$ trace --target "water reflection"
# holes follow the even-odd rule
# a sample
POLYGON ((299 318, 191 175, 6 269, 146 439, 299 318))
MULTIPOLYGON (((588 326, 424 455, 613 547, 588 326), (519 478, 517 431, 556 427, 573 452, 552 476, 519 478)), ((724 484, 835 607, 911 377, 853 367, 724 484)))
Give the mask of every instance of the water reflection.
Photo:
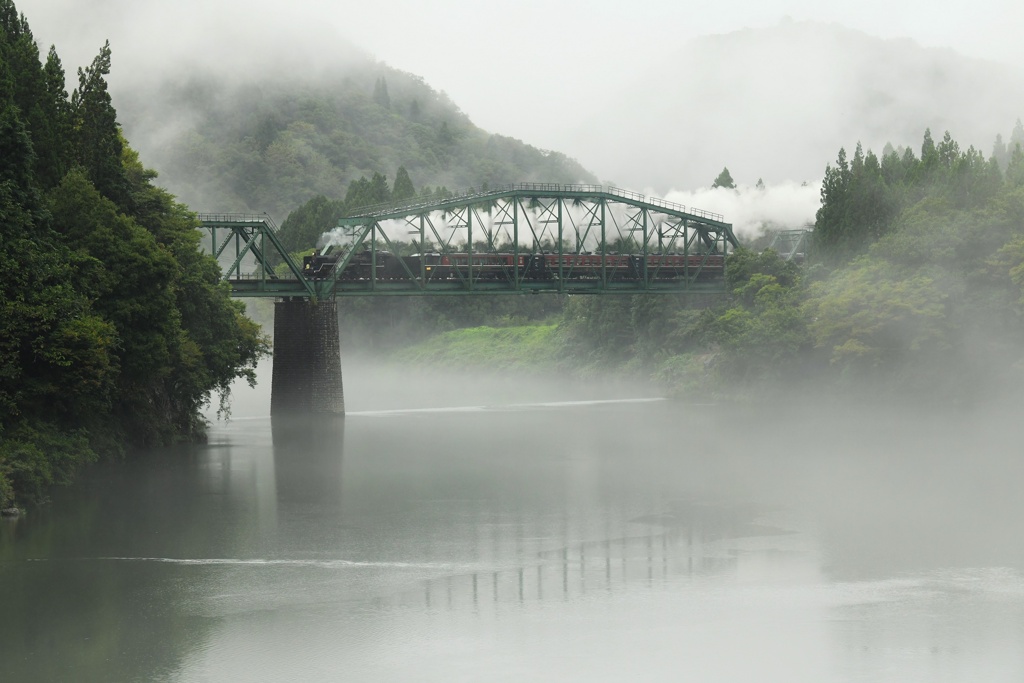
POLYGON ((627 527, 634 531, 629 535, 577 543, 567 546, 539 551, 529 563, 493 571, 452 574, 423 581, 421 590, 407 590, 377 601, 378 605, 437 607, 455 611, 469 607, 477 611, 485 603, 519 603, 584 599, 591 592, 611 593, 639 587, 665 586, 681 581, 710 577, 736 571, 740 553, 736 543, 743 539, 794 536, 796 532, 756 523, 763 512, 750 505, 712 505, 675 501, 670 512, 642 516, 628 521, 627 527))
POLYGON ((302 503, 340 508, 342 488, 342 472, 345 426, 345 418, 332 416, 276 416, 271 420, 274 472, 277 499, 282 503, 302 503))
POLYGON ((366 680, 678 680, 685 678, 727 680, 950 680, 957 671, 980 670, 979 680, 1013 680, 1006 674, 1024 671, 1024 587, 1020 525, 1024 504, 1014 491, 1024 467, 998 439, 938 427, 930 438, 906 422, 872 422, 875 431, 807 418, 797 444, 782 430, 751 420, 732 432, 722 427, 723 416, 658 404, 547 406, 504 410, 355 414, 343 421, 245 419, 216 428, 206 448, 164 450, 129 465, 99 469, 81 487, 61 493, 51 508, 0 528, 0 680, 366 680), (971 458, 953 456, 970 445, 971 458))
POLYGON ((211 497, 195 466, 203 457, 201 450, 181 448, 165 451, 162 459, 116 468, 99 467, 77 489, 58 492, 52 506, 36 510, 18 523, 17 532, 0 544, 0 605, 0 681, 73 681, 156 680, 177 668, 187 653, 202 645, 209 633, 211 622, 192 613, 181 601, 152 594, 152 585, 161 585, 174 596, 187 574, 178 566, 129 563, 117 558, 168 557, 213 543, 208 527, 189 522, 211 513, 211 497))

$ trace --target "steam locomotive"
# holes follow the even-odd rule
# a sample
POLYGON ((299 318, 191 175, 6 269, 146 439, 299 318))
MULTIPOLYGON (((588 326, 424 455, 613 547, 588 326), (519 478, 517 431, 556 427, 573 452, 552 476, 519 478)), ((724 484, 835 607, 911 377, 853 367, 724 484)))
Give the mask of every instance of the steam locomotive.
MULTIPOLYGON (((398 281, 424 278, 429 282, 467 281, 472 276, 473 281, 513 281, 517 274, 521 281, 596 280, 603 276, 609 281, 654 280, 672 280, 690 277, 702 280, 720 277, 723 273, 724 257, 718 253, 695 254, 643 254, 541 253, 429 253, 398 256, 386 251, 378 251, 374 254, 367 250, 354 254, 342 272, 336 275, 338 281, 398 281)), ((315 253, 303 259, 303 275, 314 280, 334 278, 343 253, 315 253)))

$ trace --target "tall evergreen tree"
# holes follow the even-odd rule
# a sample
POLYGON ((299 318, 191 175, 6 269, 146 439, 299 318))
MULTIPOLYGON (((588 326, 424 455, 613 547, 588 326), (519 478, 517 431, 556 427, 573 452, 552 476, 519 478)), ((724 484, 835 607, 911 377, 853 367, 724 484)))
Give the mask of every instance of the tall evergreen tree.
POLYGON ((71 106, 73 116, 76 147, 76 160, 85 170, 89 179, 99 192, 124 210, 129 209, 128 182, 121 162, 123 144, 118 123, 105 77, 109 74, 111 65, 111 52, 108 40, 88 68, 78 70, 79 85, 72 95, 71 106))
POLYGON ((926 129, 924 135, 922 143, 920 162, 920 170, 924 180, 928 181, 932 180, 940 164, 939 153, 933 139, 930 129, 926 129))
POLYGON ((43 70, 45 89, 45 94, 40 103, 40 108, 44 114, 45 126, 35 134, 35 145, 38 159, 37 176, 42 188, 47 189, 54 187, 68 170, 73 155, 70 143, 72 136, 72 123, 69 97, 66 87, 65 71, 54 47, 51 46, 43 70))
POLYGON ((1005 175, 1006 181, 1011 187, 1019 188, 1024 186, 1024 146, 1016 144, 1010 154, 1005 175))
MULTIPOLYGON (((9 92, 5 93, 4 83, 9 81, 5 76, 2 62, 0 65, 0 184, 7 194, 8 200, 21 208, 30 208, 35 205, 34 188, 32 173, 35 157, 30 138, 16 107, 9 96, 9 92)), ((5 227, 0 224, 0 235, 5 227)))
POLYGON ((1018 118, 1011 134, 1009 146, 1011 153, 1013 148, 1018 145, 1024 148, 1024 123, 1018 118))
POLYGON ((735 183, 727 167, 724 167, 722 171, 715 179, 712 184, 711 188, 720 188, 735 189, 736 187, 735 183))
POLYGON ((385 109, 391 109, 391 103, 388 91, 386 80, 382 75, 382 77, 378 77, 375 83, 373 98, 376 103, 385 109))
POLYGON ((994 159, 1001 169, 1005 169, 1009 159, 1008 148, 1001 134, 997 134, 993 146, 992 159, 994 159))
POLYGON ((285 249, 291 252, 301 252, 318 246, 320 237, 337 226, 339 218, 345 215, 344 201, 332 201, 319 194, 289 214, 282 224, 278 235, 285 249))
POLYGON ((847 159, 845 149, 841 148, 838 154, 836 165, 827 165, 821 188, 821 205, 816 214, 815 233, 815 249, 826 256, 835 257, 844 251, 848 242, 846 219, 850 197, 851 170, 847 159))
POLYGON ((39 101, 44 89, 44 83, 38 48, 24 15, 19 14, 10 0, 0 0, 0 60, 6 63, 13 88, 11 94, 14 103, 20 110, 22 119, 31 132, 41 114, 37 110, 39 101))
POLYGON ((344 202, 346 212, 350 215, 356 210, 364 207, 387 202, 391 200, 391 194, 386 177, 379 173, 374 173, 371 179, 366 179, 364 175, 359 179, 351 182, 347 191, 344 202))
POLYGON ((394 201, 402 201, 413 198, 417 195, 410 177, 404 166, 400 166, 397 170, 390 198, 394 201))

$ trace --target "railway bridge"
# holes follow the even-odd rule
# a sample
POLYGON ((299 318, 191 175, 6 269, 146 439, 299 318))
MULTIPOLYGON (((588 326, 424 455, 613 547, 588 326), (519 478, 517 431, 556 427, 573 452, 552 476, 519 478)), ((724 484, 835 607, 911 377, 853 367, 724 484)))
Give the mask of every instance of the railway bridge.
POLYGON ((725 256, 739 244, 724 216, 615 188, 595 185, 517 184, 461 191, 449 196, 366 207, 325 232, 311 253, 300 262, 283 249, 276 226, 267 214, 199 214, 206 249, 217 257, 234 296, 275 298, 272 414, 291 412, 344 414, 336 299, 348 296, 489 296, 545 292, 564 294, 711 294, 724 292, 725 256))

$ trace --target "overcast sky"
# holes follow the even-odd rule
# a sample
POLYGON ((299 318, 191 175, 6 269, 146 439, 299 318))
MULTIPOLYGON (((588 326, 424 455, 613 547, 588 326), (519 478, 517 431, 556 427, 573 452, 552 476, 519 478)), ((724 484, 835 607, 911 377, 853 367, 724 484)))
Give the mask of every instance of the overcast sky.
POLYGON ((948 47, 969 55, 1024 66, 1024 3, 1019 0, 904 2, 897 0, 861 0, 857 3, 814 0, 742 0, 716 3, 687 0, 516 0, 509 2, 476 2, 472 0, 396 0, 364 1, 290 0, 284 3, 261 0, 17 0, 17 8, 25 13, 43 50, 55 43, 70 76, 93 57, 105 39, 110 38, 114 54, 114 82, 136 76, 137 67, 174 61, 185 50, 195 54, 232 46, 239 57, 250 51, 265 51, 297 34, 316 58, 332 59, 331 45, 350 40, 391 66, 423 76, 436 89, 445 91, 477 124, 487 130, 517 137, 537 146, 558 149, 558 134, 573 123, 561 114, 588 91, 627 79, 660 59, 668 59, 687 40, 697 36, 774 25, 783 18, 835 22, 881 37, 910 37, 926 47, 948 47))
MULTIPOLYGON (((151 72, 194 58, 220 70, 255 61, 283 63, 281 51, 298 61, 325 65, 347 58, 353 43, 377 60, 423 77, 430 86, 445 92, 480 128, 574 156, 604 179, 622 178, 625 165, 602 159, 584 122, 588 114, 602 115, 601 103, 614 99, 616 88, 680 62, 679 54, 690 38, 774 26, 785 20, 833 22, 882 38, 909 38, 925 47, 950 48, 967 56, 1007 63, 1024 69, 1024 2, 1020 0, 905 2, 898 0, 861 0, 857 3, 814 0, 744 0, 714 3, 689 0, 523 0, 505 2, 382 0, 378 2, 311 0, 268 1, 255 0, 15 0, 26 16, 43 51, 55 43, 73 88, 77 66, 88 64, 108 37, 113 49, 113 93, 151 72)), ((736 202, 735 196, 691 196, 701 183, 680 173, 679 201, 712 204, 727 215, 750 213, 748 223, 756 225, 764 198, 752 206, 718 206, 718 200, 736 202)), ((816 178, 800 177, 813 185, 804 189, 786 184, 774 188, 786 202, 811 218, 817 202, 816 178)), ((698 178, 712 178, 721 160, 717 157, 694 171, 698 178)), ((834 148, 823 150, 822 160, 830 159, 834 148)), ((780 214, 779 220, 800 221, 780 214)), ((755 170, 769 176, 769 168, 755 170)))

